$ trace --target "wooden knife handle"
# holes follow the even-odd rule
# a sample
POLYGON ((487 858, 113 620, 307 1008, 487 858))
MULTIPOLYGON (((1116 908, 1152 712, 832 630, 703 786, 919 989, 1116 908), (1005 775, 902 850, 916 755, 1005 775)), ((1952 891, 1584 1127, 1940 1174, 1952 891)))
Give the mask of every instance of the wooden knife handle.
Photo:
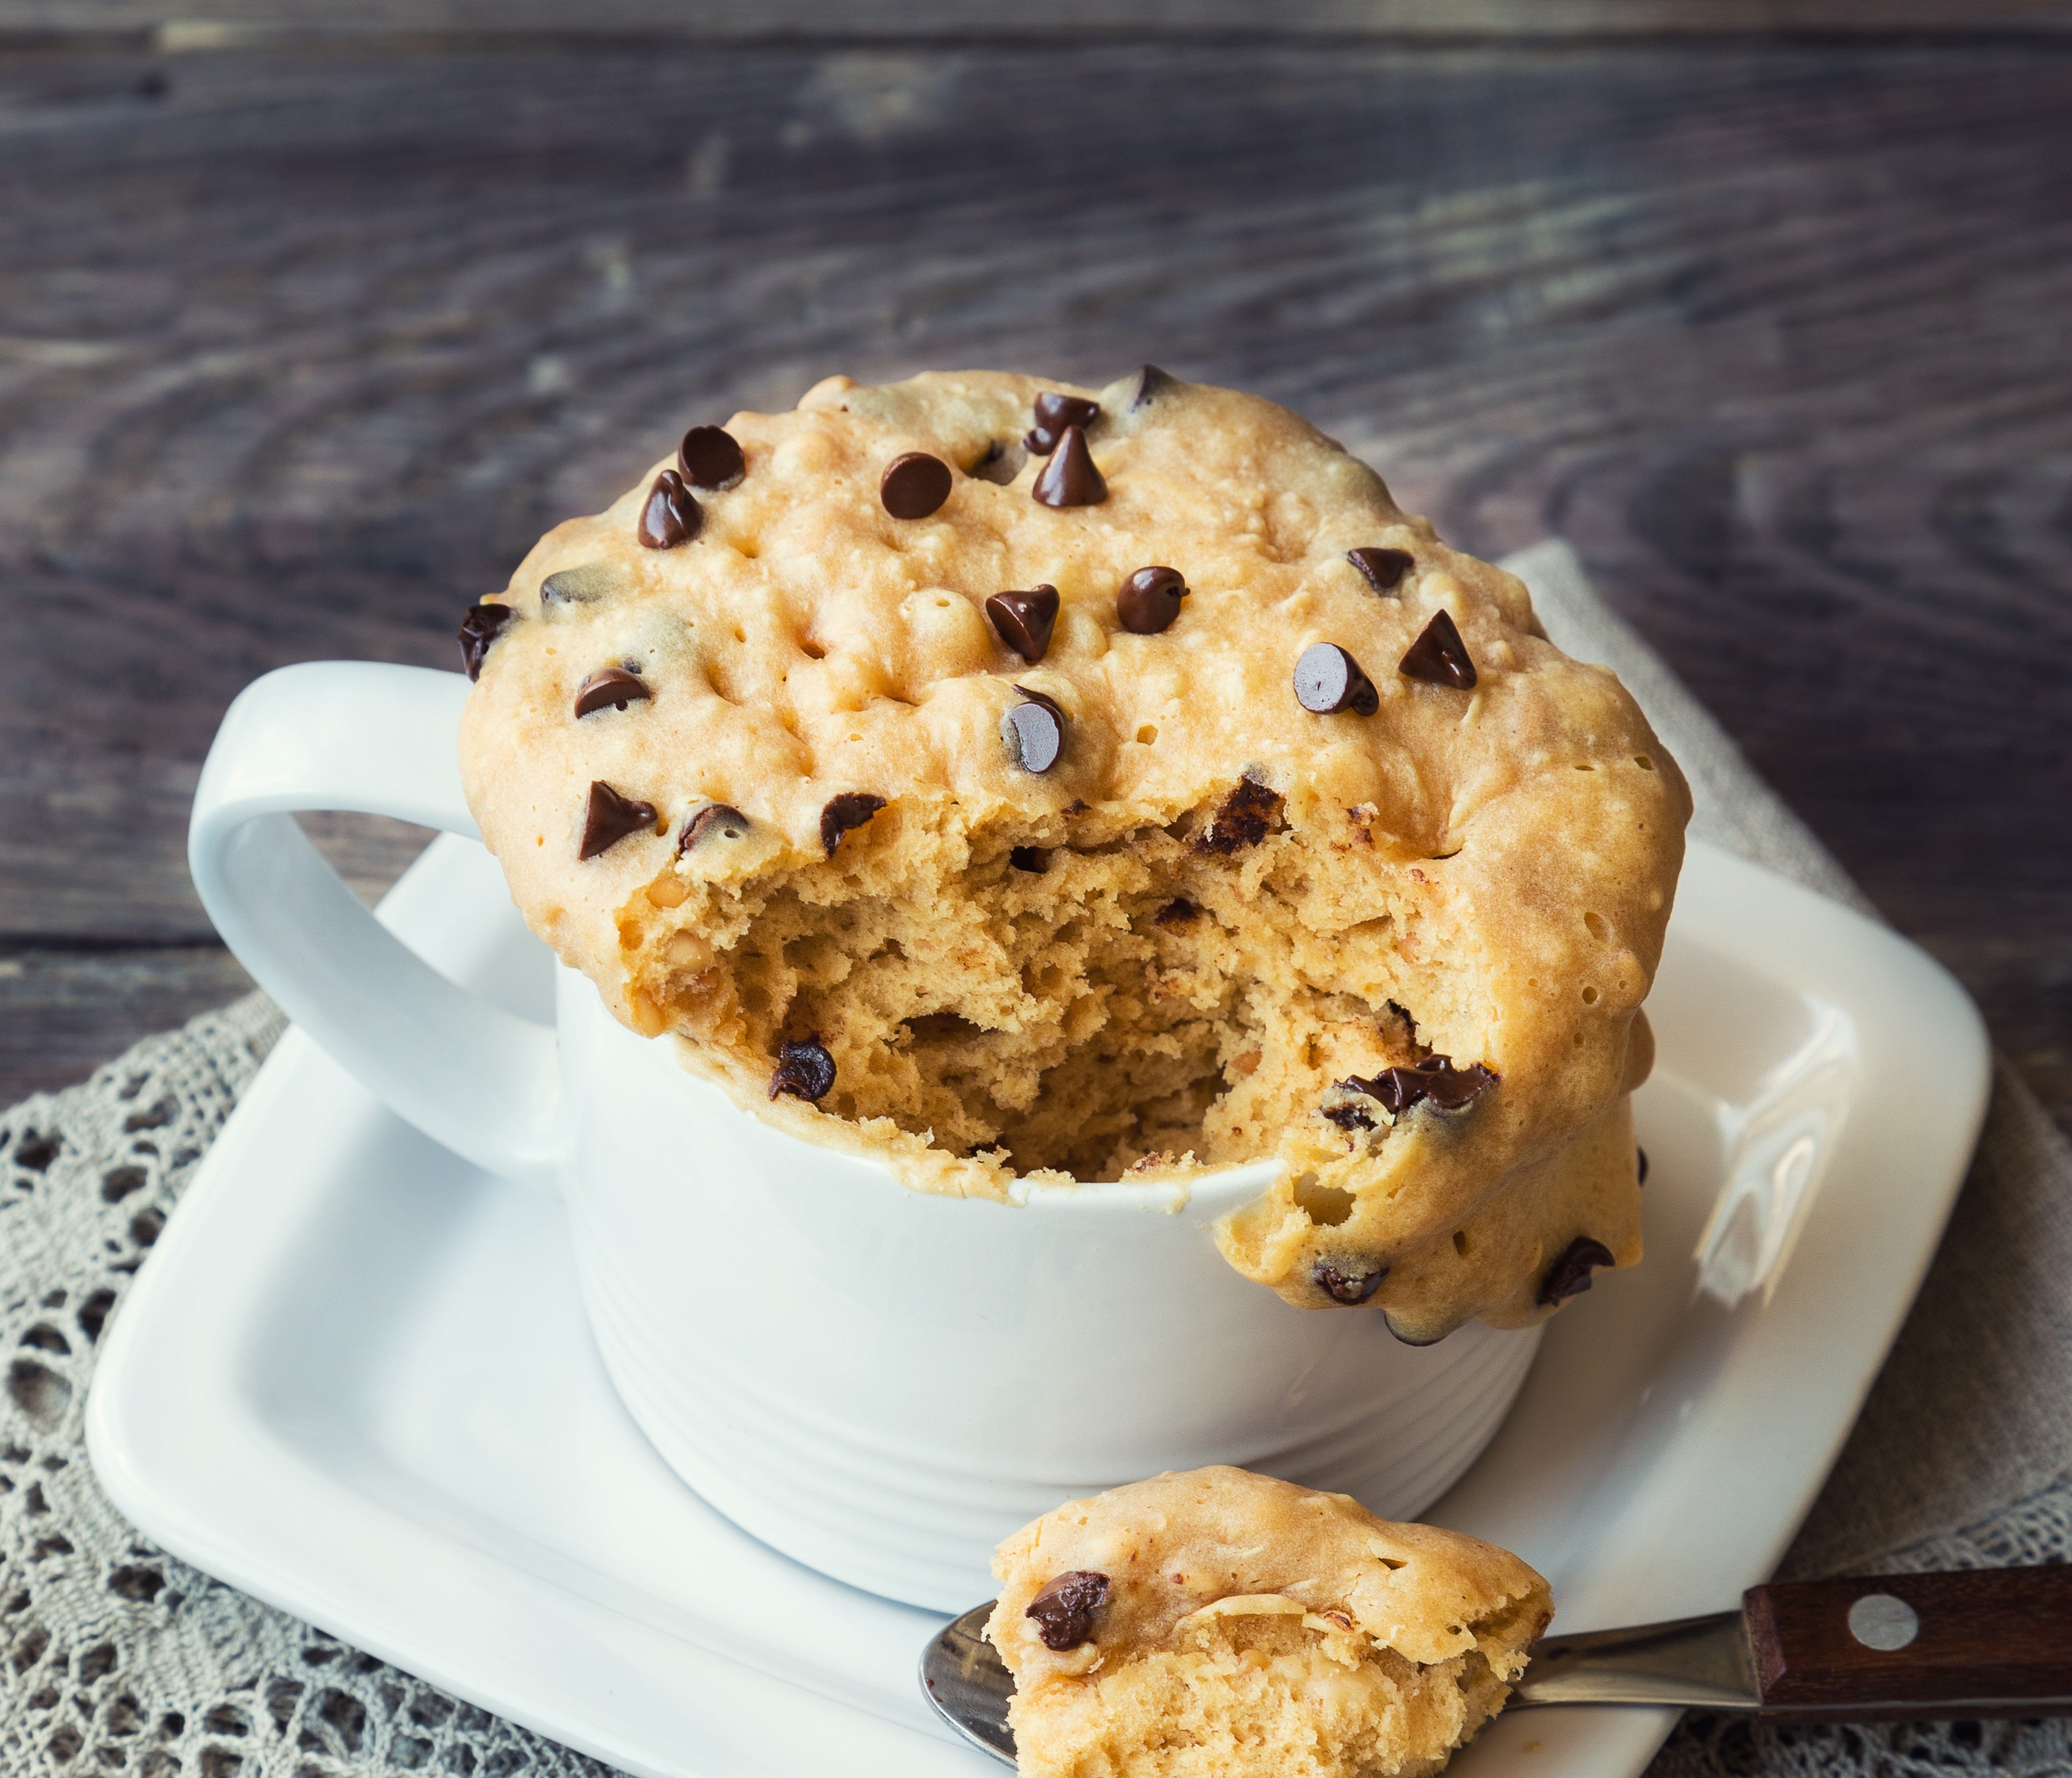
POLYGON ((2072 1565, 2060 1565, 1778 1584, 1753 1588, 1744 1596, 1744 1613, 1762 1714, 1829 1719, 2072 1715, 2072 1565))

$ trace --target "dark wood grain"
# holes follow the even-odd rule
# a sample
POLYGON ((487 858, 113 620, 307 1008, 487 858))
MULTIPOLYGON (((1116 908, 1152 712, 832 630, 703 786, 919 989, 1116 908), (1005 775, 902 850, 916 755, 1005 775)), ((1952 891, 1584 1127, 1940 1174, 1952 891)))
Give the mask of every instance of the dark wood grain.
POLYGON ((1894 1575, 1758 1587, 1745 1595, 1744 1611, 1764 1714, 1826 1720, 2072 1714, 2072 1567, 2060 1564, 1971 1571, 1894 1575), (1919 1620, 1913 1642, 1889 1650, 1866 1646, 1851 1632, 1850 1609, 1868 1595, 1889 1595, 1912 1608, 1919 1620))
MULTIPOLYGON (((138 1039, 177 1025, 195 1013, 224 1004, 253 986, 241 967, 209 935, 167 945, 142 940, 117 926, 110 934, 55 943, 17 940, 0 948, 0 1105, 11 1104, 28 1093, 54 1090, 80 1080, 138 1039)), ((375 903, 431 837, 427 830, 379 817, 334 813, 300 817, 320 850, 368 905, 375 903)))
POLYGON ((45 38, 125 33, 179 51, 382 39, 421 45, 548 39, 723 43, 846 43, 1234 41, 1714 37, 1733 35, 1796 35, 2045 33, 2072 31, 2072 9, 2062 0, 1276 0, 1269 7, 1253 0, 1022 0, 1016 6, 973 6, 969 0, 333 0, 319 10, 294 0, 214 0, 200 10, 170 0, 0 0, 0 34, 45 38))
MULTIPOLYGON (((0 1003, 17 1027, 48 1017, 18 985, 113 953, 169 958, 162 1022, 208 934, 181 858, 186 802, 217 716, 240 685, 274 664, 331 655, 453 664, 452 624, 550 523, 610 498, 691 421, 785 402, 829 370, 885 377, 934 364, 1010 364, 1099 381, 1143 359, 1287 400, 1369 456, 1456 542, 1494 554, 1557 529, 1899 925, 1951 962, 2061 1117, 2072 1104, 2072 43, 2025 42, 1441 46, 1171 43, 813 47, 665 43, 138 53, 117 46, 0 55, 0 949, 25 965, 0 1003)), ((134 1025, 112 986, 107 1048, 134 1025)))
POLYGON ((102 949, 30 949, 0 958, 0 1089, 9 1105, 32 1092, 54 1090, 83 1079, 139 1038, 176 1026, 194 1014, 232 1000, 253 986, 237 962, 218 945, 169 948, 144 946, 102 949))

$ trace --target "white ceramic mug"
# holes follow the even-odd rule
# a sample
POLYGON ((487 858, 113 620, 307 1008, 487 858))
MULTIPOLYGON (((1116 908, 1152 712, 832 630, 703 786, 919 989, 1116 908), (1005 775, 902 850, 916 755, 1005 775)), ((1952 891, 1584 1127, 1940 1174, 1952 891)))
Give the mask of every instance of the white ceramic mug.
POLYGON ((1429 1349, 1400 1344, 1376 1312, 1298 1311, 1230 1269, 1214 1245, 1212 1224, 1263 1189, 1273 1163, 1226 1171, 1179 1188, 1108 1183, 1033 1189, 1013 1206, 910 1192, 875 1163, 819 1149, 774 1130, 679 1066, 668 1041, 639 1038, 610 1019, 586 978, 560 969, 553 1029, 522 1019, 454 986, 376 922, 306 840, 295 810, 378 813, 479 840, 460 788, 455 734, 469 685, 462 676, 391 665, 324 662, 280 669, 250 685, 228 712, 203 772, 191 825, 190 862, 202 899, 230 949, 291 1017, 397 1113, 464 1158, 502 1175, 553 1182, 565 1199, 589 1318, 614 1385, 663 1458, 717 1509, 785 1554, 844 1581, 915 1604, 958 1611, 988 1596, 993 1544, 1060 1500, 1167 1469, 1227 1460, 1354 1494, 1387 1517, 1412 1517, 1445 1490, 1492 1435, 1526 1376, 1539 1334, 1468 1326, 1429 1349))

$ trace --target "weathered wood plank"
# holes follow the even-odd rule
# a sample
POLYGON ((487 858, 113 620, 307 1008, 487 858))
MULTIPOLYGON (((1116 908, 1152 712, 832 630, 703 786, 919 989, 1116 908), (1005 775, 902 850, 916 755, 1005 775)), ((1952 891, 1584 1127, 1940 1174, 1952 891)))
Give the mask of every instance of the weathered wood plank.
POLYGON ((195 1014, 228 1002, 252 986, 237 962, 218 945, 167 949, 142 948, 115 951, 35 950, 0 956, 0 1105, 12 1104, 32 1092, 53 1090, 83 1079, 138 1039, 178 1025, 195 1014))
POLYGON ((417 43, 548 37, 730 43, 927 42, 1299 41, 1304 39, 1555 39, 1581 36, 1679 38, 1947 33, 1969 38, 1996 31, 2062 32, 2072 28, 2072 10, 2061 0, 1278 0, 1267 7, 1253 0, 1026 0, 1013 6, 975 6, 967 0, 593 0, 578 8, 562 0, 355 0, 315 10, 294 0, 213 0, 204 9, 179 0, 0 0, 0 33, 157 32, 159 47, 173 50, 245 48, 376 36, 417 43))
POLYGON ((0 56, 0 946, 204 940, 180 859, 187 795, 220 710, 249 677, 281 661, 337 655, 450 663, 454 616, 552 522, 615 494, 689 420, 787 401, 828 369, 886 377, 932 364, 1009 363, 1100 380, 1145 357, 1285 398, 1370 455, 1457 541, 1493 554, 1557 529, 1893 916, 1957 966, 2062 1113, 2072 1109, 2072 1005, 2061 935, 2072 928, 2072 765, 2064 689, 2072 677, 2072 212, 2059 171, 2072 156, 2072 45, 1482 47, 508 47, 494 52, 0 56))
MULTIPOLYGON (((244 970, 220 945, 205 941, 166 948, 131 942, 89 949, 0 942, 0 1107, 35 1091, 54 1090, 83 1077, 134 1041, 232 1000, 253 986, 244 970)), ((327 813, 301 817, 319 850, 368 906, 376 902, 430 839, 430 831, 397 821, 356 814, 327 813)))

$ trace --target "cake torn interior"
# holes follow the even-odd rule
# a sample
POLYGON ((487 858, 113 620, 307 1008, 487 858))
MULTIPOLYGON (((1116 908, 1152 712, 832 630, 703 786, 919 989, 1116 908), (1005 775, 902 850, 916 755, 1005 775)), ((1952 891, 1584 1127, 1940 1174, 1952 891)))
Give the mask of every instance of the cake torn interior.
POLYGON ((1194 844, 1162 827, 1112 828, 1095 819, 976 836, 946 820, 916 846, 917 811, 890 808, 843 839, 840 858, 731 883, 697 882, 680 902, 636 900, 626 922, 639 987, 674 1030, 763 1055, 811 1034, 836 1058, 837 1083, 822 1107, 849 1120, 882 1118, 959 1153, 1001 1148, 1017 1173, 1052 1170, 1090 1181, 1120 1179, 1147 1155, 1167 1151, 1217 1167, 1272 1154, 1283 1128, 1326 1113, 1344 1079, 1405 1075, 1431 1056, 1389 1002, 1452 1000, 1438 973, 1404 969, 1394 941, 1420 920, 1415 908, 1347 903, 1330 885, 1328 843, 1279 821, 1282 798, 1244 780, 1200 813, 1194 844), (1317 982, 1303 961, 1326 950, 1383 990, 1359 998, 1317 982))

